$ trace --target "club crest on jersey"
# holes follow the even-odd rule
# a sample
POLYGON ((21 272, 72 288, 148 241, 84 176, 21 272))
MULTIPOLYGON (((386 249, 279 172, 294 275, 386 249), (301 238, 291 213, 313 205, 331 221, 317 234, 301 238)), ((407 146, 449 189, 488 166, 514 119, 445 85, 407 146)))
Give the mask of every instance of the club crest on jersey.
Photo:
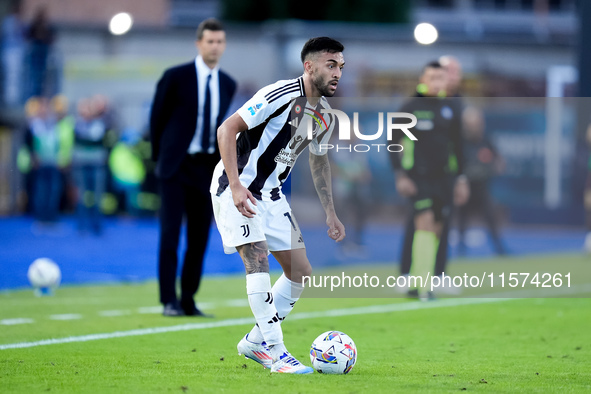
POLYGON ((251 116, 254 116, 259 109, 262 108, 263 104, 261 103, 254 105, 248 108, 249 113, 250 111, 251 116))
POLYGON ((243 231, 243 232, 242 236, 247 238, 248 236, 249 238, 250 232, 249 225, 247 224, 240 226, 243 231))

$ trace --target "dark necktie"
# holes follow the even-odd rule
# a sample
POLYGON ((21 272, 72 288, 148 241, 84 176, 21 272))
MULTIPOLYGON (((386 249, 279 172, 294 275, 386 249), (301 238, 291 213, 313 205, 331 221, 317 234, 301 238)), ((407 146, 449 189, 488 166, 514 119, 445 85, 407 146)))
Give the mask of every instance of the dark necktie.
POLYGON ((205 90, 205 99, 203 109, 203 129, 201 141, 201 146, 204 153, 208 153, 208 151, 210 144, 210 136, 211 128, 210 124, 211 116, 211 95, 210 88, 211 74, 209 74, 206 81, 205 90))

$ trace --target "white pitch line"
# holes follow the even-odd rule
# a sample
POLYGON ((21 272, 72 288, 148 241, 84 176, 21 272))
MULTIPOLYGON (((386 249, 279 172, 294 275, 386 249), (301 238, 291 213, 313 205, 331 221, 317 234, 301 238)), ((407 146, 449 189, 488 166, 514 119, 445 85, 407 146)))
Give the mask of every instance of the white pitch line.
MULTIPOLYGON (((226 301, 220 302, 198 302, 197 305, 202 309, 213 309, 219 306, 226 307, 244 307, 249 306, 248 299, 231 299, 226 301)), ((163 310, 163 306, 151 306, 147 307, 141 307, 137 309, 137 312, 141 314, 161 314, 163 310)))
POLYGON ((157 314, 162 313, 163 309, 163 307, 161 306, 154 306, 150 307, 142 307, 138 308, 138 313, 143 314, 157 314))
MULTIPOLYGON (((70 337, 43 340, 32 342, 25 342, 0 345, 0 350, 23 348, 78 342, 84 342, 96 340, 135 336, 204 329, 232 326, 247 325, 251 325, 255 322, 253 317, 247 317, 243 318, 229 319, 215 322, 199 323, 194 323, 172 326, 130 330, 70 337)), ((337 309, 325 311, 295 313, 290 315, 289 320, 299 320, 330 316, 344 316, 381 313, 456 306, 505 301, 510 299, 450 299, 424 303, 420 302, 402 303, 351 308, 337 309)))
MULTIPOLYGON (((199 303, 199 306, 204 309, 213 309, 217 306, 236 307, 242 307, 249 306, 248 299, 233 299, 216 303, 214 302, 205 302, 199 303)), ((133 312, 129 310, 106 310, 97 312, 98 315, 102 317, 116 317, 129 315, 133 312)), ((34 323, 36 320, 29 318, 14 318, 10 319, 6 319, 0 320, 0 325, 13 325, 34 323)), ((142 314, 162 314, 163 306, 150 306, 148 307, 141 307, 137 309, 137 313, 142 314)), ((74 320, 81 319, 83 315, 77 314, 57 314, 49 316, 49 319, 54 320, 74 320)))
POLYGON ((103 317, 114 317, 127 315, 131 314, 131 311, 127 310, 107 310, 103 311, 99 311, 98 314, 99 315, 103 317))
MULTIPOLYGON (((330 317, 373 314, 437 308, 500 302, 515 300, 526 299, 517 297, 522 294, 535 294, 530 291, 517 291, 505 294, 512 294, 515 298, 457 298, 438 300, 430 302, 412 302, 347 308, 322 311, 296 313, 290 314, 289 320, 297 320, 330 317)), ((194 323, 172 326, 130 330, 70 337, 43 340, 31 342, 24 342, 0 345, 0 350, 23 348, 79 342, 135 336, 194 330, 243 325, 253 325, 254 317, 246 317, 203 323, 194 323)), ((555 289, 550 293, 554 296, 587 293, 591 291, 591 284, 586 284, 563 289, 555 289)), ((539 297, 549 293, 543 291, 534 293, 539 297)))
POLYGON ((81 314, 54 314, 56 315, 51 315, 50 314, 49 319, 54 320, 75 320, 83 318, 81 314))
POLYGON ((244 307, 249 306, 249 302, 247 298, 243 298, 245 299, 237 299, 229 300, 223 303, 224 306, 233 307, 244 307))
POLYGON ((33 323, 34 321, 33 319, 27 318, 14 318, 10 319, 6 319, 0 320, 0 325, 13 325, 24 324, 33 323))

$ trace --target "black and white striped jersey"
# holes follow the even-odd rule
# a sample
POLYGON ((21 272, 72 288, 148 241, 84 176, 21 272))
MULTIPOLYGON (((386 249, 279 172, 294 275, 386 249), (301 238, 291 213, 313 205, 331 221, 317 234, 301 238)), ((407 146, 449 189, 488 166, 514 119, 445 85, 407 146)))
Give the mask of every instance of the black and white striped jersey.
MULTIPOLYGON (((279 81, 261 89, 237 111, 248 127, 247 131, 240 133, 237 139, 237 153, 239 177, 242 184, 249 189, 255 198, 266 201, 275 201, 282 198, 281 186, 289 174, 297 158, 309 144, 312 155, 325 155, 327 150, 321 150, 321 144, 327 144, 334 127, 334 116, 330 114, 323 114, 321 109, 331 109, 327 101, 323 96, 314 108, 307 101, 305 96, 303 76, 296 79, 279 81), (313 138, 309 139, 308 134, 311 129, 313 138)), ((212 180, 211 192, 219 195, 227 188, 229 183, 221 161, 212 180)))

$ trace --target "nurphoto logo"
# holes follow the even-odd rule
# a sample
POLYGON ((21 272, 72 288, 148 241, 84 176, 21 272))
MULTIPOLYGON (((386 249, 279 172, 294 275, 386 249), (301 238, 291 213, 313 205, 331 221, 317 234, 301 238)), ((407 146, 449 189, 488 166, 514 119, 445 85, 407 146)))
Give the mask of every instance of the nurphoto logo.
MULTIPOLYGON (((353 127, 351 128, 351 122, 348 115, 344 111, 333 109, 321 109, 322 115, 316 111, 307 118, 307 138, 312 140, 315 136, 313 121, 320 125, 327 124, 322 114, 332 114, 338 121, 338 137, 339 141, 352 141, 351 129, 352 131, 357 139, 363 141, 378 141, 382 136, 384 132, 384 123, 386 123, 386 137, 388 142, 392 142, 394 138, 401 139, 400 131, 410 139, 416 141, 417 139, 410 130, 417 124, 417 119, 414 114, 402 112, 387 112, 384 117, 384 112, 378 112, 378 130, 372 134, 365 134, 360 130, 359 123, 359 112, 353 112, 353 127), (411 121, 404 123, 398 123, 398 119, 406 119, 411 121)), ((343 145, 325 144, 320 144, 320 150, 329 150, 333 149, 337 151, 344 150, 351 152, 368 152, 373 149, 379 152, 381 148, 385 148, 390 152, 401 152, 403 148, 402 144, 392 143, 387 144, 381 143, 373 143, 371 144, 363 143, 343 145)))

